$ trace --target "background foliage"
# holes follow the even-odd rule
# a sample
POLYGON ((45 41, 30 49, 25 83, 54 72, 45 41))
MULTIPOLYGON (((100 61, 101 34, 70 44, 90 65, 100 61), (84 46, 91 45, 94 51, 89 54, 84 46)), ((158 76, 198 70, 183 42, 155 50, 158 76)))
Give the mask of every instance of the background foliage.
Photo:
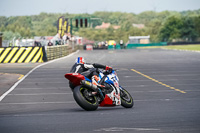
MULTIPOLYGON (((92 14, 72 14, 64 13, 66 14, 42 13, 38 14, 40 15, 24 16, 12 16, 10 17, 0 16, 0 32, 4 32, 4 38, 2 39, 8 40, 14 37, 20 38, 31 38, 35 36, 52 36, 56 35, 57 31, 57 20, 60 16, 64 16, 67 18, 81 17, 85 17, 98 18, 98 19, 91 20, 91 26, 87 28, 81 28, 74 30, 73 34, 85 37, 88 39, 97 41, 114 40, 118 42, 120 40, 128 41, 128 36, 134 36, 151 35, 151 42, 167 41, 170 42, 175 39, 179 41, 197 41, 200 36, 200 8, 199 10, 178 12, 172 11, 167 11, 159 12, 149 11, 143 12, 139 14, 118 12, 96 12, 92 14), (113 25, 118 25, 121 27, 116 30, 111 27, 107 29, 95 29, 94 27, 103 23, 101 22, 110 23, 113 25), (144 24, 146 28, 140 29, 132 26, 133 23, 138 24, 144 24)), ((73 21, 73 25, 75 24, 73 21)))

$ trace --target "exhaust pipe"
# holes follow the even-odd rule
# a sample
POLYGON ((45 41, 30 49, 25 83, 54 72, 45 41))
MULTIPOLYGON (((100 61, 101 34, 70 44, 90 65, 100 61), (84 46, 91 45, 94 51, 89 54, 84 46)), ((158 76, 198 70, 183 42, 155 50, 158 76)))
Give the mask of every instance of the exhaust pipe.
POLYGON ((88 81, 84 80, 83 80, 80 82, 81 84, 82 85, 95 91, 96 93, 97 91, 100 95, 101 101, 103 101, 105 97, 104 96, 101 90, 102 89, 100 89, 95 85, 88 81))
POLYGON ((82 80, 81 83, 81 85, 85 86, 85 87, 93 89, 95 91, 99 90, 98 89, 98 87, 90 82, 85 80, 82 80))

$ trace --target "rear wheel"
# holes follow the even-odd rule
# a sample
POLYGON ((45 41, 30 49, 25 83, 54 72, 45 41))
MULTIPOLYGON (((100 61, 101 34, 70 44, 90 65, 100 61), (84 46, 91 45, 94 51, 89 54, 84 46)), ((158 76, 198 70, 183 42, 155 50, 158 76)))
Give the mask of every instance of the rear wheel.
POLYGON ((69 87, 71 88, 72 92, 75 87, 72 83, 73 82, 69 81, 69 87))
POLYGON ((92 91, 89 89, 82 86, 78 86, 74 88, 73 95, 76 102, 77 102, 79 106, 88 111, 92 111, 97 109, 99 104, 98 103, 97 97, 93 95, 92 96, 92 91))
POLYGON ((128 92, 127 90, 123 89, 121 89, 120 92, 121 101, 121 105, 126 108, 132 108, 134 104, 132 97, 128 92))

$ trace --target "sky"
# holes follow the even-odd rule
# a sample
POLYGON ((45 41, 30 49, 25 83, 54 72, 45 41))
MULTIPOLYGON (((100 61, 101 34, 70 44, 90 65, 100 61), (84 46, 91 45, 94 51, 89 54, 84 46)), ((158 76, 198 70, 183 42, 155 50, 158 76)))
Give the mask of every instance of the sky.
POLYGON ((167 10, 172 11, 180 11, 195 10, 200 9, 200 0, 0 0, 0 16, 7 16, 5 17, 14 16, 22 16, 37 15, 41 13, 41 12, 52 13, 62 13, 79 14, 86 13, 91 14, 97 11, 110 11, 114 12, 117 11, 138 14, 145 11, 154 11, 159 12, 167 10))

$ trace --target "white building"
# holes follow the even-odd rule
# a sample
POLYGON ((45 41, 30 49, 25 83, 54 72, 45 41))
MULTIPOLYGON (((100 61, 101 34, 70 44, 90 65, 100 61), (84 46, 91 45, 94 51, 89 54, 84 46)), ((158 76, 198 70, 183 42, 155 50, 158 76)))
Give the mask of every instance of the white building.
POLYGON ((146 36, 129 36, 129 44, 146 44, 150 43, 150 35, 146 36))

